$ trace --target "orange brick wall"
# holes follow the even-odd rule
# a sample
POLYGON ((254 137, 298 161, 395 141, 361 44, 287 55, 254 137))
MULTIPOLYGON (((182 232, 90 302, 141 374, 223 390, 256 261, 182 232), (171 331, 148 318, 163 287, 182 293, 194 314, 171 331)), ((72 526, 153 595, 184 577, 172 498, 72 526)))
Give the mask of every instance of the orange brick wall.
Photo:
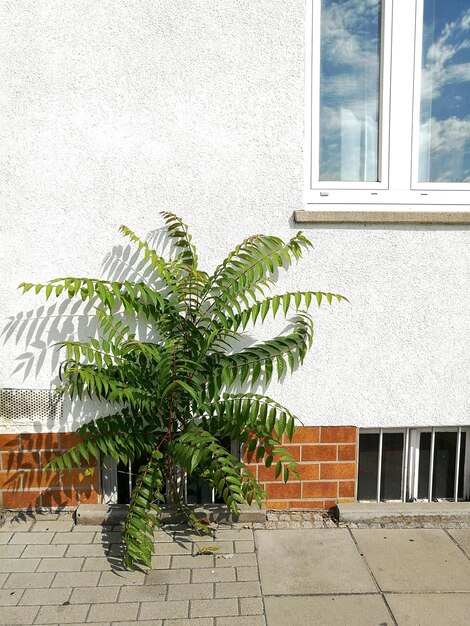
POLYGON ((25 434, 0 435, 0 507, 7 509, 31 509, 50 508, 55 509, 74 506, 80 503, 100 503, 100 472, 96 471, 93 475, 85 476, 85 468, 77 467, 59 472, 44 469, 48 460, 75 445, 80 440, 75 433, 35 433, 25 434))
POLYGON ((286 484, 281 478, 276 479, 274 465, 270 468, 266 468, 263 463, 255 463, 255 453, 245 455, 245 461, 249 463, 249 469, 262 484, 268 495, 267 507, 280 509, 285 508, 313 508, 326 509, 339 502, 353 501, 355 497, 355 488, 357 472, 357 428, 352 426, 340 426, 336 427, 298 427, 291 442, 284 441, 283 445, 294 459, 299 462, 297 470, 301 480, 291 477, 286 484))

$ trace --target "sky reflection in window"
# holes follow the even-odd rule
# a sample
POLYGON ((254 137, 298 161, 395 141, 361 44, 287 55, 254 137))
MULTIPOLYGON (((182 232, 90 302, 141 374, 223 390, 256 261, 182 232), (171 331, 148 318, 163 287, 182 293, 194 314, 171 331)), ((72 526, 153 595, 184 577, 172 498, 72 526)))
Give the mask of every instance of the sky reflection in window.
POLYGON ((424 24, 421 87, 419 182, 470 182, 470 10, 468 0, 424 0, 424 24))
POLYGON ((320 110, 320 181, 378 181, 378 176, 379 73, 381 0, 322 0, 321 27, 320 110))

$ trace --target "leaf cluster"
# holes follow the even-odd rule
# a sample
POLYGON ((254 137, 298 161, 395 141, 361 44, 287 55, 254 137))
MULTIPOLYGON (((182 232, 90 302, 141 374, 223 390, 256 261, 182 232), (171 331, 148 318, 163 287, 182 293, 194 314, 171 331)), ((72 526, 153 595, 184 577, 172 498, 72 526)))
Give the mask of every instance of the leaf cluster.
POLYGON ((79 428, 83 441, 49 464, 60 471, 75 464, 92 465, 93 459, 109 456, 117 463, 147 459, 138 472, 123 535, 127 566, 151 565, 152 533, 165 499, 184 508, 184 482, 196 476, 210 484, 234 514, 243 503, 262 503, 265 494, 244 463, 219 443, 224 438, 239 441, 267 467, 274 464, 276 476, 296 477, 295 462, 280 442, 293 436, 296 418, 289 410, 254 387, 269 385, 274 376, 279 380, 302 364, 313 341, 312 307, 345 299, 342 295, 325 292, 297 291, 272 295, 270 291, 280 273, 299 259, 312 244, 300 231, 287 242, 275 236, 257 235, 247 238, 219 264, 211 276, 200 268, 196 249, 186 225, 175 214, 163 213, 171 253, 165 258, 127 227, 119 229, 139 251, 148 279, 116 281, 78 277, 57 278, 45 284, 21 283, 21 290, 55 298, 79 299, 90 304, 96 317, 98 334, 85 340, 63 340, 58 345, 65 355, 60 367, 60 392, 76 399, 91 398, 111 404, 115 412, 79 428), (286 326, 284 333, 240 350, 239 346, 248 325, 262 324, 268 317, 283 316, 286 326), (137 321, 144 321, 153 340, 144 339, 134 330, 137 321))

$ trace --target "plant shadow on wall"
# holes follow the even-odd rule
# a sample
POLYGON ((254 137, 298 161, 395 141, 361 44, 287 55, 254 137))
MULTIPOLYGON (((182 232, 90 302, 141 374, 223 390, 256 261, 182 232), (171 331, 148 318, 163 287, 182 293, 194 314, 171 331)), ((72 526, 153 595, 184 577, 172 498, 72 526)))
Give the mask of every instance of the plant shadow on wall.
MULTIPOLYGON (((49 461, 48 468, 64 471, 76 464, 90 466, 90 474, 101 455, 109 455, 117 464, 144 460, 138 471, 123 532, 126 567, 151 566, 154 526, 158 525, 163 501, 179 508, 194 527, 202 532, 208 528, 183 501, 187 478, 199 477, 218 493, 230 511, 237 515, 240 504, 262 503, 266 495, 245 464, 222 445, 222 440, 238 440, 258 461, 275 468, 275 475, 286 481, 296 475, 295 462, 281 445, 282 439, 292 440, 296 418, 288 409, 262 392, 276 376, 279 380, 302 363, 313 341, 313 322, 308 308, 345 297, 325 292, 300 291, 269 295, 281 269, 287 269, 312 244, 300 231, 286 242, 274 236, 256 235, 241 242, 210 275, 199 268, 197 252, 186 225, 174 214, 164 212, 166 250, 162 254, 123 225, 120 230, 135 247, 138 254, 122 261, 130 265, 118 281, 71 277, 55 279, 44 285, 21 284, 23 291, 35 290, 37 294, 86 302, 95 315, 96 333, 84 341, 73 339, 58 341, 65 358, 59 365, 60 393, 79 401, 87 397, 114 407, 114 412, 82 425, 78 430, 83 439, 73 449, 49 461), (286 325, 281 334, 263 342, 246 341, 245 329, 264 323, 267 316, 284 318, 286 325)), ((108 268, 115 276, 118 269, 110 259, 108 268)))

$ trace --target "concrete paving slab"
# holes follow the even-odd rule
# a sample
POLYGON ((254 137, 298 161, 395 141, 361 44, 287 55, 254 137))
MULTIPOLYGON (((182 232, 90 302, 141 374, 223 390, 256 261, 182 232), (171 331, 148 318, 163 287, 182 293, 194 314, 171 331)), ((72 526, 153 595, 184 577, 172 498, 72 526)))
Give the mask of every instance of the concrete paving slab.
MULTIPOLYGON (((19 602, 21 596, 24 590, 16 590, 6 589, 4 590, 0 590, 0 607, 12 606, 16 606, 19 602)), ((0 609, 0 612, 6 612, 6 609, 0 609)))
POLYGON ((470 562, 447 534, 442 529, 424 529, 402 530, 368 529, 366 530, 354 530, 353 534, 364 557, 383 591, 401 592, 421 592, 470 591, 470 562))
MULTIPOLYGON (((8 621, 2 621, 0 626, 9 626, 21 624, 24 625, 28 625, 28 626, 32 624, 39 609, 37 605, 36 607, 8 607, 8 616, 5 616, 8 621)), ((0 617, 0 620, 3 620, 3 617, 0 617)))
MULTIPOLYGON (((358 595, 342 596, 332 595, 320 596, 301 596, 265 597, 266 618, 268 626, 315 626, 340 626, 344 625, 353 626, 392 626, 393 622, 384 602, 380 595, 358 595)), ((421 623, 417 622, 413 626, 421 623)))
POLYGON ((301 530, 260 530, 255 532, 255 541, 257 547, 261 581, 264 595, 293 595, 319 593, 377 593, 376 585, 367 570, 347 530, 337 529, 303 529, 301 530))
POLYGON ((467 554, 470 559, 470 528, 465 529, 449 529, 448 532, 452 537, 467 554))
POLYGON ((470 619, 470 594, 451 593, 453 594, 439 593, 441 594, 387 594, 386 598, 399 626, 468 626, 470 619))

